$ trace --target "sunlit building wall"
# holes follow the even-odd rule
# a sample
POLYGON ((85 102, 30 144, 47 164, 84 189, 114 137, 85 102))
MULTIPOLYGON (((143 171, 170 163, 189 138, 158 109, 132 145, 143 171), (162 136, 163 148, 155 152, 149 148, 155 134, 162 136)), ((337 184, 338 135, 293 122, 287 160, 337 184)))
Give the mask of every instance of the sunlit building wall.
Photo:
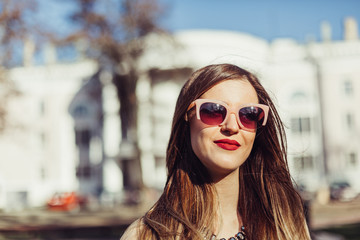
POLYGON ((360 114, 357 110, 360 102, 360 43, 359 39, 350 38, 351 40, 336 42, 330 42, 322 44, 318 43, 314 43, 309 46, 313 60, 317 67, 321 89, 321 100, 323 119, 322 121, 324 130, 324 153, 325 153, 329 182, 348 182, 359 191, 360 189, 360 164, 359 160, 360 140, 360 114))
POLYGON ((68 112, 68 108, 73 96, 80 87, 83 79, 96 70, 96 64, 88 60, 69 64, 50 64, 39 66, 31 66, 14 68, 10 72, 10 77, 19 91, 19 95, 11 99, 8 106, 9 114, 9 127, 0 137, 0 152, 1 156, 0 167, 0 185, 1 189, 0 206, 3 210, 21 209, 28 206, 43 206, 52 194, 58 191, 77 191, 77 182, 75 172, 77 161, 72 118, 68 112))
POLYGON ((287 136, 288 158, 290 170, 293 177, 299 187, 304 187, 308 190, 314 191, 326 184, 323 167, 324 163, 322 152, 322 140, 321 136, 322 132, 320 118, 320 108, 317 81, 316 67, 308 60, 307 46, 288 39, 280 39, 270 43, 271 54, 264 77, 266 81, 264 83, 272 95, 284 123, 287 136))

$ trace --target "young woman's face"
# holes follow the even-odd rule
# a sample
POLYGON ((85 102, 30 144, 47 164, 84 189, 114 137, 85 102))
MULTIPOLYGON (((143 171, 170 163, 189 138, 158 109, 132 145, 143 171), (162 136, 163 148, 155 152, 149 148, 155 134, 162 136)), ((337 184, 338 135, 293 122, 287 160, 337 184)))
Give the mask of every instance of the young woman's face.
MULTIPOLYGON (((213 177, 217 177, 225 175, 237 170, 245 162, 251 151, 255 138, 256 133, 244 130, 238 123, 235 113, 231 113, 221 125, 206 125, 200 120, 196 118, 196 114, 192 114, 190 120, 191 144, 194 152, 213 177)), ((225 103, 231 108, 236 108, 242 104, 253 103, 258 103, 257 95, 255 90, 247 80, 228 80, 221 82, 213 87, 203 94, 200 98, 205 99, 219 100, 225 103)))

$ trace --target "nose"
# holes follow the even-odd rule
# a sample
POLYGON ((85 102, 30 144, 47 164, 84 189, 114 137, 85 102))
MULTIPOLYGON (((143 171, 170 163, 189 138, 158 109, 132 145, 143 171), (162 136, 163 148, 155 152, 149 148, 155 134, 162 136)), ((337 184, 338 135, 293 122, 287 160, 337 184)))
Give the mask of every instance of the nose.
POLYGON ((227 132, 231 134, 235 134, 239 132, 240 128, 238 123, 237 120, 235 113, 231 113, 226 120, 222 125, 222 131, 223 131, 227 132))

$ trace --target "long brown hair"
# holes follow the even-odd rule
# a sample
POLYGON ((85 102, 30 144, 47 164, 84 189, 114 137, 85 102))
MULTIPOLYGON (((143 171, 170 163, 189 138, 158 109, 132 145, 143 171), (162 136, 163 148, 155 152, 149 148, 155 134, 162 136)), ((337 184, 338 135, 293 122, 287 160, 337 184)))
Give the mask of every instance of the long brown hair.
POLYGON ((265 104, 270 107, 269 117, 266 125, 258 130, 251 153, 246 161, 240 168, 240 184, 238 210, 246 227, 246 232, 249 239, 310 239, 303 212, 301 199, 293 186, 287 163, 286 142, 283 125, 271 99, 256 77, 248 71, 230 64, 217 64, 202 68, 193 73, 182 89, 178 98, 173 119, 171 135, 168 146, 166 159, 168 175, 164 190, 158 201, 145 215, 142 219, 142 226, 139 233, 140 239, 203 239, 208 238, 218 221, 216 210, 218 206, 216 191, 207 170, 193 152, 190 141, 190 127, 185 118, 188 106, 210 88, 221 81, 233 79, 248 80, 257 92, 259 103, 265 104))

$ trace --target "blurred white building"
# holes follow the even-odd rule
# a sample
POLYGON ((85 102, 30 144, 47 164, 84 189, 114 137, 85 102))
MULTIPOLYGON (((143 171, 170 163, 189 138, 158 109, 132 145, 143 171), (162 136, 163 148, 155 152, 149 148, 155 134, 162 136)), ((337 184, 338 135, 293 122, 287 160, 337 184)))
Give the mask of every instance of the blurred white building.
MULTIPOLYGON (((139 106, 138 130, 144 183, 149 187, 162 189, 166 179, 165 156, 176 99, 182 86, 193 70, 206 65, 216 63, 231 63, 236 64, 255 73, 273 98, 285 124, 287 132, 290 170, 296 182, 310 191, 317 191, 336 181, 347 181, 360 193, 360 112, 355 110, 360 101, 360 43, 357 33, 357 24, 351 19, 347 19, 343 41, 331 41, 331 30, 327 24, 323 24, 323 41, 301 44, 289 39, 279 39, 270 43, 262 39, 242 33, 224 31, 196 30, 177 32, 172 37, 155 35, 149 36, 147 50, 140 62, 142 74, 137 87, 139 106)), ((96 89, 103 86, 98 99, 88 97, 95 80, 82 81, 87 77, 93 76, 98 69, 95 63, 88 61, 81 61, 70 64, 53 64, 44 66, 15 68, 11 72, 11 76, 23 93, 10 104, 11 115, 17 126, 0 136, 0 208, 11 208, 14 198, 23 199, 24 205, 34 206, 39 205, 55 191, 69 191, 74 190, 90 193, 97 189, 116 194, 122 190, 122 175, 117 162, 121 137, 119 119, 117 115, 119 107, 115 89, 106 73, 99 75, 96 89), (101 121, 91 119, 101 114, 101 121)))
POLYGON ((43 206, 55 191, 72 191, 77 190, 78 184, 75 173, 76 166, 78 161, 76 152, 73 120, 68 113, 68 107, 74 95, 81 86, 83 79, 96 71, 97 65, 91 61, 81 61, 76 63, 66 64, 51 63, 40 66, 31 66, 13 68, 10 72, 10 77, 14 82, 20 94, 9 101, 8 106, 10 127, 0 135, 0 209, 10 210, 19 209, 29 206, 43 206))

